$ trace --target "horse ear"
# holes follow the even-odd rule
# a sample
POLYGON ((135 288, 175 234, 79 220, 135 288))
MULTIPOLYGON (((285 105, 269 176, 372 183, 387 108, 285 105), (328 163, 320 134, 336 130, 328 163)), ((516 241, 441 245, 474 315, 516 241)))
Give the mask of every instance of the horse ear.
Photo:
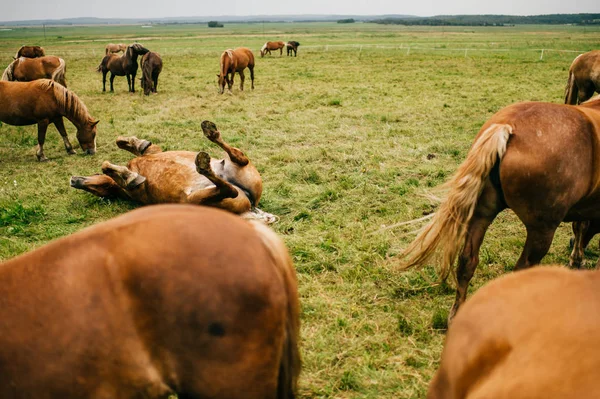
POLYGON ((92 121, 91 123, 91 127, 93 127, 97 125, 100 121, 101 120, 95 120, 97 121, 92 121))

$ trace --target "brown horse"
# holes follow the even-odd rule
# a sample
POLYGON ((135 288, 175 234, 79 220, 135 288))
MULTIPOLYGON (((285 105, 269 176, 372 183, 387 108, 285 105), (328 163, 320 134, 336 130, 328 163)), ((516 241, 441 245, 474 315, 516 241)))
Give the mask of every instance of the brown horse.
POLYGON ((76 136, 82 150, 88 154, 96 154, 96 126, 99 121, 92 118, 83 102, 71 91, 51 80, 42 79, 30 82, 8 82, 0 81, 0 121, 10 125, 21 126, 38 124, 38 142, 39 146, 36 154, 39 161, 47 161, 43 149, 48 125, 53 123, 62 136, 67 154, 75 153, 69 140, 63 122, 63 116, 71 121, 77 128, 76 136))
POLYGON ((106 161, 102 165, 103 175, 95 175, 87 177, 71 177, 71 187, 84 190, 101 197, 115 197, 133 200, 143 204, 168 203, 189 203, 216 207, 251 218, 261 218, 268 223, 274 222, 275 217, 256 209, 262 194, 262 180, 260 174, 242 151, 225 143, 213 122, 203 121, 202 130, 208 139, 222 148, 227 154, 226 159, 212 159, 206 152, 176 151, 162 152, 159 146, 135 137, 119 137, 116 142, 119 147, 132 153, 137 156, 128 163, 127 167, 114 165, 106 161))
POLYGON ((145 95, 149 95, 151 92, 157 94, 158 77, 162 70, 163 65, 162 60, 159 54, 151 51, 143 55, 141 62, 142 77, 141 81, 141 85, 145 95))
POLYGON ((297 50, 300 45, 300 43, 296 41, 290 41, 286 43, 287 55, 288 56, 290 56, 293 50, 294 56, 297 56, 297 50))
POLYGON ((220 72, 218 75, 219 93, 223 94, 226 82, 230 93, 234 82, 235 72, 238 72, 240 76, 240 90, 243 91, 243 88, 245 77, 243 70, 247 67, 250 71, 251 83, 251 88, 254 89, 254 67, 255 63, 254 56, 251 50, 243 47, 233 50, 229 49, 223 52, 220 58, 220 72))
POLYGON ((527 237, 523 251, 515 267, 518 270, 538 264, 548 251, 556 229, 562 221, 600 221, 600 174, 595 166, 600 162, 600 98, 577 106, 530 102, 514 104, 501 110, 485 123, 475 140, 464 162, 447 185, 450 192, 431 222, 405 251, 405 267, 424 266, 440 248, 443 254, 440 267, 441 277, 446 279, 458 257, 456 300, 450 314, 451 319, 466 298, 468 285, 478 264, 479 249, 487 229, 499 212, 507 208, 511 208, 527 228, 527 237))
POLYGON ((42 57, 45 56, 45 52, 43 48, 39 46, 22 46, 18 51, 13 59, 17 59, 21 57, 34 58, 42 57))
POLYGON ((163 205, 143 208, 87 229, 0 264, 0 398, 79 398, 164 399, 176 394, 179 398, 292 399, 295 395, 300 368, 299 341, 299 304, 295 271, 286 247, 276 234, 260 222, 250 223, 220 210, 186 205, 163 205))
POLYGON ((61 58, 53 56, 42 56, 44 57, 32 58, 20 57, 13 61, 5 70, 2 76, 1 80, 6 81, 19 81, 26 82, 38 79, 51 79, 61 84, 66 87, 65 73, 66 73, 65 61, 61 58))
POLYGON ((502 277, 481 288, 461 309, 448 331, 439 369, 429 385, 428 399, 521 398, 600 398, 600 386, 597 379, 597 374, 600 364, 600 274, 596 272, 579 272, 558 268, 543 267, 502 277))
POLYGON ((110 43, 112 44, 107 44, 105 48, 105 55, 107 55, 110 53, 112 53, 125 52, 127 48, 127 44, 114 44, 110 43))
POLYGON ((273 42, 267 41, 262 47, 260 51, 261 57, 261 58, 265 56, 268 53, 270 56, 272 51, 280 50, 280 56, 282 55, 283 49, 286 45, 285 42, 281 41, 273 42))
POLYGON ((121 56, 111 53, 105 56, 97 68, 97 72, 102 72, 103 76, 103 92, 105 92, 106 78, 107 73, 110 72, 110 91, 114 92, 113 83, 115 76, 127 76, 128 88, 129 92, 135 92, 135 78, 138 67, 137 57, 140 55, 146 54, 149 50, 137 43, 127 46, 125 53, 121 56))
POLYGON ((600 50, 595 50, 579 55, 572 63, 569 72, 569 77, 565 91, 565 103, 574 105, 586 101, 592 97, 595 91, 600 93, 600 50))

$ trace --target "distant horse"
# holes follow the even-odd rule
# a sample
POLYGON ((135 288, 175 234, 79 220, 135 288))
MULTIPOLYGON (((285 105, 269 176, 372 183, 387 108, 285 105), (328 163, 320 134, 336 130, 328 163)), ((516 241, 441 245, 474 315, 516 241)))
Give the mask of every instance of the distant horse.
POLYGON ((290 41, 286 43, 287 55, 288 56, 290 56, 293 50, 294 56, 297 56, 297 50, 300 45, 300 43, 296 41, 290 41))
POLYGON ((582 103, 592 97, 595 91, 600 93, 600 50, 595 50, 579 55, 572 63, 569 72, 569 77, 565 91, 565 104, 573 104, 582 103))
POLYGON ((45 56, 45 52, 43 48, 39 46, 22 46, 18 51, 13 59, 17 59, 21 57, 34 58, 41 57, 45 56))
POLYGON ((254 67, 255 63, 254 56, 251 50, 247 48, 242 47, 234 50, 230 49, 223 52, 220 58, 220 72, 218 75, 219 93, 223 94, 226 82, 230 93, 234 82, 235 71, 239 73, 241 82, 240 85, 240 90, 243 91, 243 88, 245 77, 243 70, 247 67, 250 71, 251 83, 251 88, 254 89, 254 67))
POLYGON ((600 274, 596 272, 578 272, 561 268, 544 267, 504 276, 486 285, 464 304, 448 330, 439 368, 429 386, 427 399, 490 398, 600 398, 600 388, 597 377, 600 361, 600 274))
POLYGON ((282 55, 283 49, 286 45, 283 41, 273 42, 267 41, 260 50, 261 58, 265 56, 267 52, 268 53, 271 54, 271 51, 280 50, 280 56, 282 55))
POLYGON ((107 44, 105 48, 105 55, 107 55, 110 53, 112 53, 125 52, 127 48, 127 44, 114 44, 110 43, 112 44, 107 44))
POLYGON ((20 81, 25 82, 40 79, 51 79, 61 84, 66 87, 65 75, 66 71, 65 61, 61 58, 53 56, 44 56, 37 58, 32 58, 20 57, 13 61, 5 70, 2 76, 1 80, 8 81, 20 81))
POLYGON ((69 119, 77 128, 76 136, 82 150, 88 154, 94 154, 96 150, 96 126, 99 121, 92 118, 81 100, 71 91, 51 80, 42 79, 30 82, 10 82, 0 81, 0 121, 10 125, 21 126, 38 124, 38 142, 39 146, 36 154, 38 161, 47 161, 43 149, 47 128, 49 124, 53 123, 63 138, 65 148, 68 154, 75 153, 69 140, 63 122, 63 117, 69 119))
POLYGON ((137 398, 164 399, 176 395, 180 398, 295 399, 301 364, 299 349, 300 310, 295 270, 284 243, 271 229, 259 222, 248 222, 220 210, 186 205, 162 205, 139 209, 58 240, 0 264, 0 397, 16 399, 35 398, 93 399, 104 398, 133 399, 137 398))
POLYGON ((102 72, 103 76, 103 92, 105 92, 106 78, 107 73, 110 72, 110 91, 114 92, 113 83, 115 76, 127 76, 128 88, 129 92, 135 92, 135 78, 138 67, 137 56, 145 54, 150 51, 139 44, 135 43, 127 47, 125 53, 121 56, 111 53, 105 56, 97 68, 97 72, 102 72))
POLYGON ((95 175, 87 177, 71 177, 71 187, 84 190, 101 197, 117 197, 133 200, 144 204, 167 203, 188 203, 216 207, 251 218, 260 218, 269 223, 275 221, 275 217, 256 209, 262 194, 262 178, 254 166, 241 150, 231 146, 222 139, 220 134, 213 122, 203 121, 202 126, 203 132, 208 139, 221 147, 227 154, 225 159, 211 159, 207 152, 175 151, 162 152, 159 147, 146 140, 141 140, 135 137, 119 137, 116 142, 119 147, 132 153, 138 157, 131 160, 126 167, 111 164, 107 161, 102 164, 103 175, 95 175))
POLYGON ((151 51, 143 55, 141 62, 142 77, 141 82, 142 87, 145 95, 149 95, 151 93, 157 93, 158 77, 162 70, 162 60, 159 54, 151 51))
POLYGON ((527 228, 527 237, 523 251, 514 270, 527 268, 540 263, 550 247, 556 229, 562 221, 600 221, 600 176, 596 166, 600 161, 600 98, 577 106, 532 102, 518 103, 502 109, 483 125, 465 160, 447 186, 449 190, 448 195, 431 221, 405 251, 405 267, 424 266, 440 248, 443 252, 440 267, 441 277, 446 279, 458 257, 457 296, 449 317, 452 318, 466 298, 468 285, 478 264, 478 253, 486 231, 498 213, 510 207, 527 228))

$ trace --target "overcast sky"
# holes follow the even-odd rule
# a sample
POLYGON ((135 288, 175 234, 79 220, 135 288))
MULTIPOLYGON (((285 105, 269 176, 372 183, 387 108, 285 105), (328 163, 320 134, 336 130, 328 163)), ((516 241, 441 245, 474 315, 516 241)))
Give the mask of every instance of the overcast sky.
POLYGON ((410 1, 394 0, 219 0, 165 0, 159 1, 143 0, 1 0, 5 4, 0 15, 0 21, 7 21, 37 19, 54 19, 76 17, 95 17, 150 18, 187 16, 254 15, 327 14, 337 14, 348 15, 403 14, 423 16, 446 14, 499 14, 522 15, 565 13, 600 13, 600 0, 453 0, 414 0, 410 1))

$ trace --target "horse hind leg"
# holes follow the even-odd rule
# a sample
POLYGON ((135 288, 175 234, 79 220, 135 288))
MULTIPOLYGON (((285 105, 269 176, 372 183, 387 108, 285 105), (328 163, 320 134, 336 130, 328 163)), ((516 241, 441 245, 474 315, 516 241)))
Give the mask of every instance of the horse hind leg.
POLYGON ((108 161, 104 161, 101 167, 104 174, 110 177, 121 187, 126 190, 131 190, 136 188, 146 181, 145 177, 137 173, 130 170, 126 167, 112 164, 108 161))
POLYGON ((188 196, 188 202, 193 203, 202 204, 219 202, 227 198, 236 198, 239 194, 238 190, 231 184, 217 176, 212 169, 210 156, 205 152, 199 152, 196 157, 195 162, 198 173, 202 175, 212 182, 216 186, 211 188, 196 191, 188 196))
POLYGON ((251 89, 254 90, 254 65, 250 66, 250 64, 248 67, 250 71, 251 83, 251 89))
POLYGON ((561 222, 549 221, 545 222, 547 223, 541 222, 529 225, 526 225, 527 232, 527 236, 524 248, 514 268, 515 271, 525 269, 536 265, 540 263, 542 259, 547 253, 551 245, 556 230, 560 223, 561 222))
POLYGON ((204 120, 201 125, 204 135, 212 142, 216 144, 224 150, 227 154, 232 162, 233 162, 241 167, 245 166, 249 163, 249 159, 245 155, 240 149, 233 147, 228 144, 223 140, 220 132, 214 123, 206 120, 204 120))
POLYGON ((239 72, 240 78, 240 90, 243 91, 244 82, 245 80, 245 76, 243 71, 241 71, 239 72))
POLYGON ((44 155, 43 146, 45 142, 45 140, 48 124, 49 126, 49 121, 45 120, 43 121, 38 122, 38 149, 36 153, 36 156, 39 162, 44 162, 48 160, 44 155))
POLYGON ((569 268, 580 268, 583 260, 585 246, 583 242, 590 225, 590 221, 585 221, 581 222, 573 222, 572 227, 574 235, 572 252, 571 253, 569 263, 569 268))
POLYGON ((125 150, 137 156, 140 156, 158 153, 163 151, 158 146, 153 144, 149 141, 140 139, 134 136, 129 137, 119 136, 116 141, 117 146, 121 149, 125 150))

